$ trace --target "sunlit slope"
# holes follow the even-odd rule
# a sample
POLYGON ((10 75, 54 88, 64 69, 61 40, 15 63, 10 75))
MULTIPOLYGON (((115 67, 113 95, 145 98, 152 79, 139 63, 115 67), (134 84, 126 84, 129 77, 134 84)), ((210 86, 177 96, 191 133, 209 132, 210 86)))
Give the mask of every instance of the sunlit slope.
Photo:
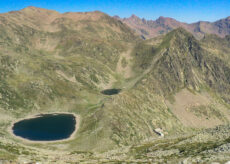
MULTIPOLYGON (((121 53, 127 50, 129 45, 139 40, 127 26, 103 13, 99 12, 85 13, 69 13, 61 14, 56 12, 38 8, 30 7, 23 10, 0 15, 0 24, 1 82, 1 98, 0 102, 2 111, 12 111, 9 117, 21 117, 35 113, 55 111, 68 111, 80 114, 82 119, 79 134, 84 134, 85 131, 94 138, 91 124, 95 125, 95 121, 91 117, 95 115, 95 110, 102 105, 105 98, 100 92, 104 89, 112 87, 116 81, 121 81, 122 77, 119 73, 116 73, 116 67, 121 53)), ((83 145, 89 143, 91 147, 96 147, 96 144, 85 141, 83 145)))
MULTIPOLYGON (((211 128, 221 124, 228 124, 230 116, 229 105, 230 97, 229 93, 230 87, 229 37, 221 38, 214 36, 207 36, 201 41, 196 40, 193 35, 181 28, 153 39, 141 40, 133 31, 120 21, 100 12, 76 13, 66 13, 62 14, 53 11, 31 7, 25 9, 0 15, 0 69, 1 73, 0 80, 0 108, 2 119, 0 123, 1 137, 7 139, 3 144, 10 142, 23 144, 18 149, 26 145, 32 148, 38 148, 44 154, 46 150, 55 150, 60 153, 86 151, 99 152, 118 148, 123 146, 140 145, 147 141, 151 142, 160 136, 153 131, 158 128, 162 129, 165 137, 177 137, 196 132, 204 128, 211 128), (49 112, 72 112, 80 115, 80 126, 73 140, 51 144, 32 144, 19 141, 9 134, 7 130, 15 119, 21 119, 30 115, 49 112), (118 89, 120 93, 113 95, 102 95, 101 90, 112 88, 118 89)), ((17 159, 18 153, 10 153, 8 149, 4 155, 17 159)))
POLYGON ((137 142, 150 137, 155 137, 154 129, 159 127, 164 129, 166 134, 186 133, 194 128, 205 128, 212 127, 229 122, 229 97, 228 93, 229 87, 229 60, 220 58, 217 54, 211 53, 204 48, 204 43, 196 40, 191 34, 180 28, 170 33, 165 36, 137 43, 132 52, 133 62, 133 70, 136 75, 124 82, 125 91, 117 96, 113 97, 112 102, 106 103, 102 110, 110 115, 114 133, 113 138, 119 143, 129 144, 130 142, 137 142))

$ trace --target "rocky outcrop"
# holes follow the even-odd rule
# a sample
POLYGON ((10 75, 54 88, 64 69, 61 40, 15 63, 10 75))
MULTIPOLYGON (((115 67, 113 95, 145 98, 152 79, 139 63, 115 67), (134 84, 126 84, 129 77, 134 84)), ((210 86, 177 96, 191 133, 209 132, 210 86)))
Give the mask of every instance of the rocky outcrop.
POLYGON ((162 16, 155 20, 148 20, 142 19, 134 15, 130 16, 132 17, 121 19, 122 18, 118 18, 130 27, 130 28, 134 29, 137 33, 145 38, 152 38, 169 32, 177 28, 182 27, 193 34, 197 39, 199 39, 203 38, 204 34, 215 34, 221 36, 219 37, 223 37, 230 34, 230 17, 216 21, 217 22, 206 22, 202 21, 190 24, 178 21, 172 18, 164 17, 162 17, 162 16))

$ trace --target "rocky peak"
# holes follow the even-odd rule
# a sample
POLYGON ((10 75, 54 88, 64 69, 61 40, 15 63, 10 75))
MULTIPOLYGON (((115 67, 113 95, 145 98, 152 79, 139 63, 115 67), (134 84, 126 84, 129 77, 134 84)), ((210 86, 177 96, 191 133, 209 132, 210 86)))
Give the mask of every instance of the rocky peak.
POLYGON ((141 19, 139 17, 134 14, 132 14, 130 18, 133 19, 141 19))
POLYGON ((137 16, 133 14, 133 15, 128 18, 125 18, 130 21, 137 22, 141 21, 141 19, 137 16))
POLYGON ((182 49, 188 49, 185 47, 195 47, 193 46, 198 45, 197 42, 197 41, 193 35, 183 28, 181 27, 180 27, 176 29, 167 34, 168 37, 167 37, 171 47, 172 45, 174 48, 175 49, 181 50, 182 49))
POLYGON ((161 16, 155 21, 160 24, 164 24, 169 18, 168 18, 161 16))
POLYGON ((172 18, 166 17, 160 16, 162 17, 159 17, 156 21, 157 24, 164 25, 168 26, 174 29, 179 27, 183 24, 185 23, 182 23, 172 18))

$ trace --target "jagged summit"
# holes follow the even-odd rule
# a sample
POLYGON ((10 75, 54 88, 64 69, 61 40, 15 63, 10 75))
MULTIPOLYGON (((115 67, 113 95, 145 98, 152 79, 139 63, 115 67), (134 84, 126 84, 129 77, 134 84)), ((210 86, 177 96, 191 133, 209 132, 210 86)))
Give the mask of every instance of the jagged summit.
POLYGON ((156 22, 160 24, 168 25, 170 28, 170 24, 172 26, 180 27, 181 22, 178 21, 172 18, 160 16, 157 20, 156 18, 156 22))
POLYGON ((190 32, 198 39, 199 39, 203 38, 205 34, 215 34, 221 36, 219 37, 223 37, 230 34, 230 25, 229 27, 230 21, 230 17, 225 18, 214 22, 201 21, 193 23, 190 24, 178 21, 172 18, 160 16, 158 19, 154 20, 142 20, 138 17, 134 15, 130 16, 132 17, 122 19, 123 22, 127 24, 130 28, 134 29, 138 34, 143 36, 146 38, 152 38, 157 36, 163 34, 167 33, 179 27, 183 27, 184 28, 190 32))
POLYGON ((138 22, 142 20, 137 16, 134 14, 131 15, 131 16, 127 18, 123 18, 124 20, 138 22))
POLYGON ((132 19, 141 19, 139 17, 134 14, 133 14, 129 17, 132 19))
POLYGON ((157 19, 155 20, 157 21, 170 20, 174 19, 172 18, 161 16, 157 19))

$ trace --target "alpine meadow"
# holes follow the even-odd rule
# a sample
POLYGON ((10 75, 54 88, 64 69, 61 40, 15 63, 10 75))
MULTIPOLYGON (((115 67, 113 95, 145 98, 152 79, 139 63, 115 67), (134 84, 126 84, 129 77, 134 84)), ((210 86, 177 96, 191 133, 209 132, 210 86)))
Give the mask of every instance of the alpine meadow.
POLYGON ((210 163, 214 162, 223 163, 230 161, 230 17, 213 22, 183 23, 171 18, 160 17, 157 21, 141 19, 134 15, 129 18, 112 17, 100 11, 88 12, 68 12, 62 13, 52 10, 34 7, 28 7, 23 9, 0 14, 0 163, 128 163, 210 163), (62 140, 48 141, 35 141, 15 135, 16 133, 12 127, 22 120, 28 120, 48 114, 58 115, 63 113, 73 114, 75 129, 72 135, 62 140))

